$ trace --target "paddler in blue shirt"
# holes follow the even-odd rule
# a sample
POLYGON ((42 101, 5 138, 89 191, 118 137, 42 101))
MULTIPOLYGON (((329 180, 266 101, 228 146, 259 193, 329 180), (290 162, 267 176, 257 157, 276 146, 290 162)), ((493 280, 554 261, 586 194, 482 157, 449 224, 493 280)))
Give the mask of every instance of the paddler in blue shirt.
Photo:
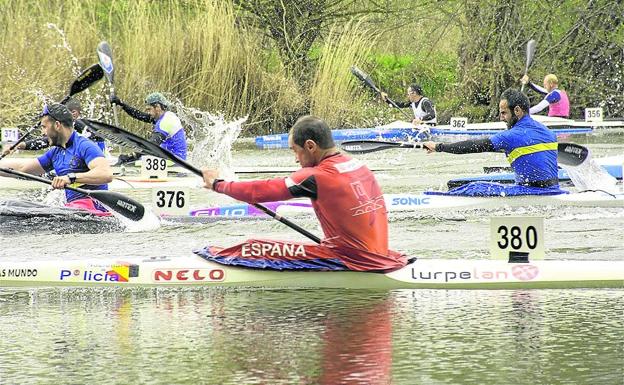
MULTIPOLYGON (((176 114, 169 110, 171 104, 160 92, 155 92, 148 95, 145 100, 146 106, 146 112, 143 112, 128 105, 121 101, 116 95, 112 95, 110 99, 111 104, 119 105, 128 114, 135 119, 149 123, 154 124, 153 131, 150 140, 182 159, 186 161, 187 153, 187 147, 185 131, 180 120, 176 114)), ((136 153, 128 155, 120 155, 118 164, 130 162, 139 159, 141 154, 136 153)))
POLYGON ((500 120, 506 122, 508 130, 496 134, 488 138, 463 141, 452 143, 436 143, 430 141, 423 143, 428 152, 444 152, 458 154, 504 151, 515 174, 516 184, 510 185, 488 182, 473 182, 448 191, 446 195, 483 196, 544 195, 552 195, 566 192, 559 189, 557 162, 557 139, 555 134, 542 124, 532 119, 529 113, 529 101, 526 95, 515 89, 507 89, 502 93, 499 105, 500 120))
MULTIPOLYGON (((40 124, 52 148, 36 159, 4 159, 0 161, 0 167, 8 168, 35 175, 40 175, 55 169, 56 175, 52 181, 52 188, 61 189, 68 185, 90 190, 106 190, 113 177, 112 171, 101 149, 92 141, 78 134, 73 127, 73 118, 71 112, 63 104, 54 104, 44 107, 40 124)), ((94 199, 74 191, 65 190, 67 206, 87 210, 94 214, 105 216, 110 215, 107 209, 94 199)), ((0 173, 0 175, 12 176, 12 175, 0 173)))

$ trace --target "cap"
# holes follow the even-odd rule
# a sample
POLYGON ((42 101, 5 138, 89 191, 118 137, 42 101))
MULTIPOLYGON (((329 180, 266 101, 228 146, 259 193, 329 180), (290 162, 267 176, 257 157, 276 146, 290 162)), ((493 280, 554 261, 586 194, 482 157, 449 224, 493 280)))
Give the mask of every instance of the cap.
POLYGON ((164 95, 158 92, 155 92, 150 94, 146 97, 145 102, 147 104, 153 105, 154 104, 160 104, 164 107, 167 108, 170 106, 170 102, 166 99, 164 95))
POLYGON ((56 103, 49 105, 44 105, 41 117, 45 116, 49 116, 54 119, 62 123, 67 126, 72 127, 73 123, 73 117, 70 111, 65 105, 56 103))

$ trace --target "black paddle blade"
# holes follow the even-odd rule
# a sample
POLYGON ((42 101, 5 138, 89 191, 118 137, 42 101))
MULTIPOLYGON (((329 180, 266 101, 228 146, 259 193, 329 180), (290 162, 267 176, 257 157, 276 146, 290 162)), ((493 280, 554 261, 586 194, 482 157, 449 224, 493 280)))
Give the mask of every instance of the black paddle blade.
POLYGON ((112 56, 112 50, 110 46, 106 41, 103 41, 98 44, 96 51, 97 50, 100 66, 102 67, 109 82, 109 83, 114 84, 114 70, 112 56))
POLYGON ((88 192, 87 194, 121 215, 134 221, 138 221, 142 219, 146 210, 142 204, 135 200, 115 192, 104 190, 83 190, 88 192))
POLYGON ((577 166, 581 164, 586 160, 589 155, 589 149, 583 146, 577 144, 571 143, 558 143, 558 157, 557 159, 558 163, 569 166, 577 166))
POLYGON ((101 122, 88 119, 81 120, 92 129, 91 130, 100 136, 110 140, 115 143, 123 146, 131 148, 139 152, 164 159, 169 159, 199 176, 202 176, 202 171, 189 164, 172 153, 156 144, 146 139, 140 137, 124 129, 101 122))
POLYGON ((373 82, 369 75, 368 75, 362 71, 362 70, 355 66, 352 66, 351 69, 352 74, 355 76, 375 92, 378 93, 382 93, 379 89, 373 82))
POLYGON ((84 70, 76 79, 71 85, 70 88, 69 96, 72 96, 90 87, 94 83, 99 80, 104 76, 104 72, 101 66, 96 63, 84 70))
POLYGON ((341 148, 350 153, 361 154, 379 151, 381 150, 393 148, 423 148, 423 144, 419 143, 397 142, 393 142, 370 140, 356 140, 354 141, 345 141, 341 143, 341 148))

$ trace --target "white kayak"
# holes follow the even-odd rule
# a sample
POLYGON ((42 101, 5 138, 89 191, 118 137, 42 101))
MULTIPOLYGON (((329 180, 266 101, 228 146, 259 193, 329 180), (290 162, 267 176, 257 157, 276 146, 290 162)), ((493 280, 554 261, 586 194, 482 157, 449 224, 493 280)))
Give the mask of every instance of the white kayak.
POLYGON ((587 261, 575 260, 557 261, 549 260, 512 263, 502 260, 466 260, 420 259, 399 270, 389 273, 343 272, 280 271, 252 269, 222 265, 188 253, 188 255, 173 257, 130 257, 122 256, 109 258, 69 260, 65 259, 22 262, 12 262, 3 260, 0 266, 0 287, 39 287, 62 286, 85 287, 100 286, 119 287, 142 286, 182 286, 308 288, 397 289, 522 289, 545 288, 624 288, 624 261, 587 261))

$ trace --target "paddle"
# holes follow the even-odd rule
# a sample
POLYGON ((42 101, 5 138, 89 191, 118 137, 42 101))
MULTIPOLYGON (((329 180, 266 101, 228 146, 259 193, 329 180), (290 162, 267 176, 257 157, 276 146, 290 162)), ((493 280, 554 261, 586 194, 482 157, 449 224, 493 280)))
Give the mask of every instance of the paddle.
MULTIPOLYGON (((162 148, 156 144, 118 127, 88 119, 82 120, 97 134, 118 144, 132 148, 142 153, 165 159, 169 159, 197 175, 203 177, 202 171, 173 154, 167 150, 162 148)), ((282 217, 273 211, 258 203, 252 205, 275 219, 317 243, 320 243, 320 238, 297 225, 286 218, 282 217)))
POLYGON ((569 166, 577 166, 581 164, 586 160, 589 155, 589 149, 583 146, 573 143, 558 143, 558 155, 557 159, 558 163, 569 166))
MULTIPOLYGON (((88 196, 99 201, 108 207, 117 212, 121 215, 134 221, 137 221, 143 218, 145 209, 140 203, 119 193, 105 190, 88 190, 80 188, 68 186, 65 186, 65 189, 75 191, 88 196)), ((8 168, 4 168, 0 167, 0 171, 18 176, 25 179, 28 179, 51 185, 52 181, 44 178, 8 168)))
MULTIPOLYGON (((533 59, 535 51, 536 45, 536 41, 532 39, 527 42, 526 53, 526 62, 525 71, 524 75, 528 75, 528 70, 533 59)), ((521 88, 521 92, 523 92, 525 85, 526 84, 522 84, 521 88)))
POLYGON ((412 148, 423 149, 423 143, 398 142, 394 142, 370 140, 356 140, 352 141, 345 141, 341 143, 341 148, 350 153, 361 154, 373 152, 393 148, 412 148))
MULTIPOLYGON (((99 80, 104 76, 104 72, 98 63, 93 65, 84 70, 72 83, 68 95, 62 99, 61 104, 65 104, 72 96, 90 87, 94 83, 99 80)), ((10 153, 21 143, 27 139, 35 130, 39 128, 39 122, 38 122, 33 126, 15 143, 10 147, 8 152, 0 154, 0 160, 10 153)))
MULTIPOLYGON (((368 74, 364 73, 362 70, 355 66, 352 66, 351 69, 352 74, 360 80, 367 86, 376 93, 381 94, 382 92, 374 83, 368 74)), ((386 96, 386 100, 396 108, 403 113, 406 118, 411 122, 413 118, 398 106, 393 100, 386 96)))
MULTIPOLYGON (((101 41, 98 45, 96 50, 98 55, 100 66, 104 69, 105 75, 107 79, 111 89, 111 96, 115 96, 114 79, 114 70, 113 61, 112 50, 110 46, 106 41, 101 41)), ((117 110, 115 105, 112 105, 115 125, 117 126, 119 125, 118 120, 117 110)))

